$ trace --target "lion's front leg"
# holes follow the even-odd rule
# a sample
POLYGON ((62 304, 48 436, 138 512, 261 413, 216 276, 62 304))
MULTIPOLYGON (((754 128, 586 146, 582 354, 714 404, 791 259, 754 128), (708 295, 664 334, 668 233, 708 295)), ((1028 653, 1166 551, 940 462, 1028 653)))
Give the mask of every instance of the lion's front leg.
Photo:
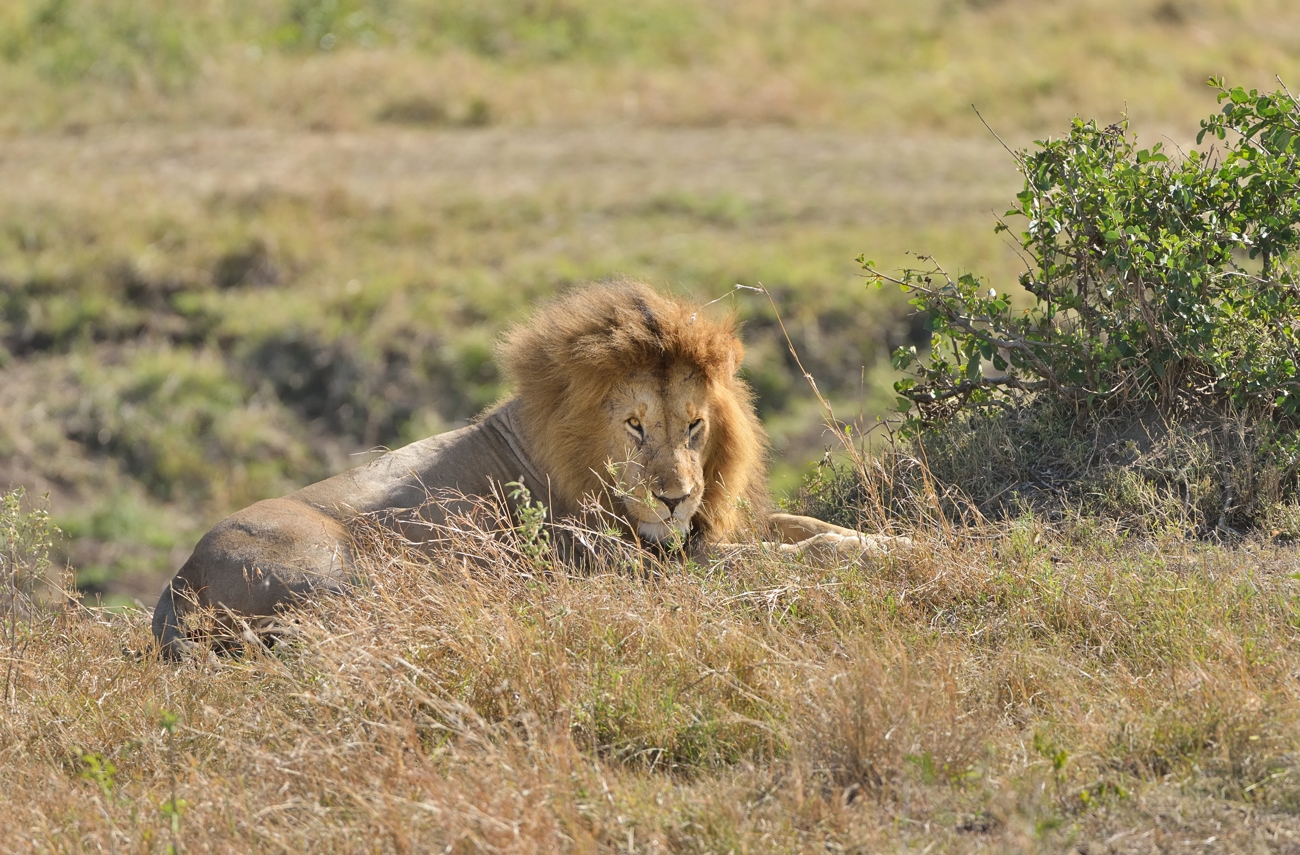
POLYGON ((809 557, 820 563, 856 562, 865 559, 875 559, 911 549, 913 541, 904 536, 873 535, 829 523, 812 517, 774 512, 769 517, 769 525, 777 540, 774 547, 783 554, 809 557))

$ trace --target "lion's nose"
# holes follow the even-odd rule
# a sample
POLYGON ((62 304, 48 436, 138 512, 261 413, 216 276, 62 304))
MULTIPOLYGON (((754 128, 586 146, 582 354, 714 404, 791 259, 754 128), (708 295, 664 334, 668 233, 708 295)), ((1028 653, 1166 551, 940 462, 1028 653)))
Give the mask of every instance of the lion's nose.
POLYGON ((674 498, 670 498, 666 496, 656 494, 655 498, 667 508, 670 514, 674 512, 676 507, 691 496, 689 491, 678 497, 674 498))

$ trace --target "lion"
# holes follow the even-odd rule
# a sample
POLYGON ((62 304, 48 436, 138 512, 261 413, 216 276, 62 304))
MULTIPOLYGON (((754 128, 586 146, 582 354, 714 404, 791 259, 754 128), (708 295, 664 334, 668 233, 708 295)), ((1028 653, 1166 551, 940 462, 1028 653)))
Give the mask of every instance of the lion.
POLYGON ((175 659, 192 646, 181 625, 185 615, 196 610, 215 610, 228 626, 268 625, 286 605, 321 592, 344 592, 356 580, 354 529, 360 518, 379 519, 411 542, 435 550, 449 522, 473 511, 474 503, 504 496, 504 484, 544 502, 548 517, 606 528, 611 518, 629 541, 703 554, 743 537, 748 526, 783 552, 827 551, 856 558, 907 540, 867 535, 811 518, 771 512, 766 482, 767 437, 754 411, 751 390, 737 374, 744 354, 732 320, 712 320, 687 301, 662 295, 640 282, 625 280, 577 289, 539 309, 530 322, 511 329, 498 347, 499 362, 515 393, 470 425, 398 448, 366 464, 281 497, 258 502, 225 518, 204 535, 161 595, 153 616, 153 634, 164 656, 175 659))

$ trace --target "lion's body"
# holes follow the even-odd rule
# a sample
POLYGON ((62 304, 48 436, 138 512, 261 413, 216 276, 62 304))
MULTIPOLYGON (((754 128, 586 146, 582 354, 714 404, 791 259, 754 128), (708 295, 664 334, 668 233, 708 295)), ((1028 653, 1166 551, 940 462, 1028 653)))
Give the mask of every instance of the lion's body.
POLYGON ((472 511, 477 501, 504 494, 503 485, 518 481, 557 518, 578 518, 600 507, 603 522, 616 519, 630 537, 670 543, 690 539, 697 547, 735 539, 750 519, 784 540, 862 541, 857 533, 808 518, 766 514, 765 435, 754 413, 748 388, 735 376, 743 352, 730 324, 708 320, 690 305, 660 295, 636 282, 586 288, 542 309, 529 325, 517 328, 506 338, 500 357, 517 393, 474 425, 407 445, 371 462, 281 498, 259 502, 228 517, 206 534, 162 595, 154 615, 154 633, 166 655, 176 656, 186 645, 180 619, 194 609, 213 609, 232 619, 259 625, 291 601, 318 591, 344 589, 354 575, 351 523, 363 515, 399 529, 409 542, 434 545, 449 517, 472 511))
MULTIPOLYGON (((518 481, 544 502, 548 496, 547 485, 535 472, 515 425, 518 405, 511 401, 476 424, 410 444, 356 468, 304 488, 287 496, 258 502, 227 517, 205 535, 170 584, 155 611, 154 634, 168 651, 177 650, 182 642, 177 616, 192 608, 215 609, 247 619, 270 617, 288 600, 319 590, 337 590, 353 580, 352 539, 348 524, 360 516, 383 515, 382 520, 401 529, 404 538, 417 543, 435 541, 448 514, 471 510, 472 498, 490 496, 496 486, 518 481)), ((562 503, 554 508, 555 515, 571 516, 579 509, 562 503)))

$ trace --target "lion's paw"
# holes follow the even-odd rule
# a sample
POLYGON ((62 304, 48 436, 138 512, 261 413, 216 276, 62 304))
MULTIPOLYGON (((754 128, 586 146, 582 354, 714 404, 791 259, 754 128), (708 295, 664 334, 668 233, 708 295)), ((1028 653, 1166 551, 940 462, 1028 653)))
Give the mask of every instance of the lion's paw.
POLYGON ((912 548, 911 538, 868 534, 860 532, 825 532, 796 543, 782 545, 781 552, 809 559, 819 564, 831 564, 856 563, 877 560, 912 548))

